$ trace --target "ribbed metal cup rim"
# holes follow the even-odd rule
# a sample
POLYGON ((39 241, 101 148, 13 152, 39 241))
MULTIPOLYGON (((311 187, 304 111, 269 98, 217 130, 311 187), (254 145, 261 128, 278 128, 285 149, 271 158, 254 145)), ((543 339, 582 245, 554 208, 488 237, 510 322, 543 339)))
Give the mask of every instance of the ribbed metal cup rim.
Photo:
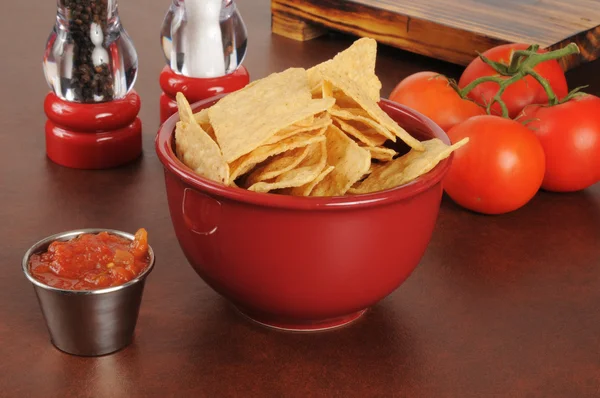
POLYGON ((25 275, 30 282, 39 287, 49 291, 54 291, 60 293, 75 295, 98 295, 110 293, 124 289, 141 281, 152 271, 155 263, 155 256, 153 250, 149 244, 148 248, 148 252, 150 259, 149 264, 143 272, 135 278, 121 285, 101 289, 91 290, 72 290, 53 287, 43 283, 34 278, 29 271, 29 260, 32 255, 40 252, 48 247, 51 242, 56 241, 67 241, 83 234, 94 234, 104 232, 126 238, 132 241, 134 240, 134 235, 129 233, 113 229, 93 228, 81 229, 68 231, 55 234, 47 237, 39 241, 30 247, 26 252, 22 260, 22 268, 25 275))

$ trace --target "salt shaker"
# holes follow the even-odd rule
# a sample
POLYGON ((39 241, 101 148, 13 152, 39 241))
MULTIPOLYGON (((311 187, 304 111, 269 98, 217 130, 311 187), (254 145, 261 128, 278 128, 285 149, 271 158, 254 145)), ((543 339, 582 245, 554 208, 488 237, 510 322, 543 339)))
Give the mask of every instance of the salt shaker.
POLYGON ((45 130, 47 155, 54 162, 67 167, 86 169, 102 169, 118 166, 136 159, 142 152, 142 126, 138 115, 141 105, 140 97, 133 89, 138 69, 137 53, 132 42, 120 22, 117 0, 58 0, 56 23, 47 41, 43 64, 46 79, 52 91, 46 96, 44 107, 48 119, 45 130))
POLYGON ((250 79, 248 71, 242 64, 247 49, 247 33, 245 25, 233 0, 173 0, 164 19, 161 34, 161 44, 167 63, 160 75, 160 85, 163 91, 160 100, 160 115, 161 123, 177 111, 176 96, 177 92, 182 92, 191 103, 219 94, 239 90, 248 84, 250 79))

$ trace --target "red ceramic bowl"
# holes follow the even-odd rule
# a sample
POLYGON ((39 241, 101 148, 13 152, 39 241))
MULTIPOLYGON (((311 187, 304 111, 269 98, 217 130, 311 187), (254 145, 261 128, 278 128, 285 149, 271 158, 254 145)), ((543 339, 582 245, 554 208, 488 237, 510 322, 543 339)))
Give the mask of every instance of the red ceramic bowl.
MULTIPOLYGON (((177 113, 165 122, 156 138, 156 152, 165 169, 166 188, 171 217, 178 240, 190 264, 205 282, 235 305, 241 312, 257 322, 282 329, 301 330, 319 330, 343 325, 357 319, 368 308, 387 296, 403 283, 419 263, 429 242, 436 222, 442 195, 442 180, 450 165, 451 157, 443 161, 427 174, 404 186, 371 194, 323 198, 309 198, 257 193, 238 188, 224 186, 196 175, 176 158, 173 149, 174 128, 178 118, 177 113)), ((421 140, 437 137, 449 144, 446 134, 430 120, 413 110, 383 99, 379 106, 411 134, 421 140)), ((216 103, 220 96, 193 105, 196 111, 216 103)))

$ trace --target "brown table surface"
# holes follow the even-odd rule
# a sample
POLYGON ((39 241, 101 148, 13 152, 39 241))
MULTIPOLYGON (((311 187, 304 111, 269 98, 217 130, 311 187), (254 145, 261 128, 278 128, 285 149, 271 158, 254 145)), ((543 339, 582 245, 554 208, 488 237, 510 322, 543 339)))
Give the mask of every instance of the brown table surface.
MULTIPOLYGON (((40 64, 45 41, 54 21, 55 5, 52 1, 35 2, 17 1, 3 3, 4 18, 0 38, 2 53, 0 124, 0 221, 0 396, 5 397, 312 397, 600 397, 600 184, 576 194, 540 193, 529 205, 513 213, 495 217, 471 214, 444 198, 435 234, 421 264, 408 281, 349 328, 318 334, 290 334, 264 329, 241 318, 193 272, 180 250, 169 218, 161 166, 154 152, 153 140, 158 126, 158 75, 164 64, 158 40, 158 33, 168 0, 121 0, 122 21, 137 45, 141 67, 136 87, 143 100, 144 158, 126 167, 105 171, 77 171, 55 165, 45 157, 42 103, 47 90, 40 64), (24 251, 38 239, 56 232, 92 226, 132 231, 141 226, 147 227, 158 259, 156 269, 148 280, 134 343, 119 353, 101 358, 79 358, 60 353, 51 344, 32 288, 21 273, 20 262, 24 251)), ((255 79, 291 66, 311 66, 348 46, 353 39, 334 35, 302 43, 271 35, 268 0, 238 1, 248 26, 250 41, 246 64, 255 79)), ((377 68, 387 97, 394 84, 410 73, 431 68, 457 77, 461 68, 389 48, 381 48, 377 68)), ((599 62, 572 71, 568 76, 570 85, 590 84, 589 91, 600 95, 599 62)))

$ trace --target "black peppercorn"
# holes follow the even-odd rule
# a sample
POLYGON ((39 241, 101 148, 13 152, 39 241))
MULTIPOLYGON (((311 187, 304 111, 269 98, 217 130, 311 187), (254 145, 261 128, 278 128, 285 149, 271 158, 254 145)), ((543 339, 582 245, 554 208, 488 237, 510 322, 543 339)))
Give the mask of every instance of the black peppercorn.
POLYGON ((114 87, 113 78, 108 64, 94 65, 92 56, 95 46, 92 42, 90 35, 92 23, 96 23, 102 31, 104 37, 107 38, 108 0, 64 0, 67 11, 67 18, 69 25, 74 54, 73 65, 73 73, 70 84, 74 90, 76 99, 82 102, 108 101, 114 99, 114 87))

